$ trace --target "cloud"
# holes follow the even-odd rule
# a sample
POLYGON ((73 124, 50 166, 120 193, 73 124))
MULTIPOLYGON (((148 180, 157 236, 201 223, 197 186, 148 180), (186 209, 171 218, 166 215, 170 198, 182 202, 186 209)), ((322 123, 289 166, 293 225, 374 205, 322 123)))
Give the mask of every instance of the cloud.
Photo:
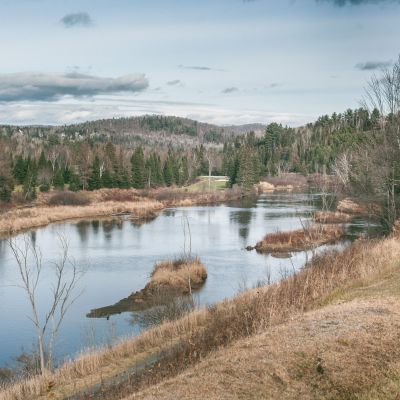
POLYGON ((181 80, 171 80, 173 81, 169 81, 168 80, 167 85, 171 86, 175 86, 180 85, 182 86, 182 84, 181 80))
POLYGON ((179 67, 177 68, 189 70, 206 71, 224 71, 226 70, 213 68, 206 66, 199 66, 193 65, 195 66, 186 66, 181 64, 181 65, 177 66, 179 67))
POLYGON ((79 13, 70 13, 64 16, 60 21, 66 28, 79 27, 88 27, 94 24, 89 14, 85 12, 81 12, 79 13))
POLYGON ((390 61, 368 61, 366 62, 361 62, 356 64, 355 67, 356 68, 360 70, 367 71, 375 70, 388 67, 393 63, 390 61))
POLYGON ((150 101, 130 99, 123 100, 119 95, 114 102, 109 99, 105 102, 89 102, 83 101, 71 102, 66 99, 60 102, 49 103, 41 102, 34 102, 8 103, 0 108, 0 119, 2 123, 19 125, 36 124, 42 124, 61 125, 99 119, 138 116, 151 114, 164 115, 171 115, 194 119, 199 121, 223 125, 278 122, 290 126, 299 126, 316 119, 316 115, 285 113, 262 110, 247 109, 242 107, 236 108, 227 108, 213 104, 208 104, 170 101, 150 101))
POLYGON ((226 88, 223 90, 222 91, 223 94, 229 94, 235 92, 237 92, 239 89, 236 87, 230 87, 226 88))
POLYGON ((24 73, 0 74, 0 102, 29 101, 55 101, 65 96, 80 97, 123 92, 137 93, 144 90, 150 85, 144 74, 128 75, 116 78, 100 77, 74 72, 66 74, 61 75, 38 73, 24 73))
POLYGON ((399 3, 400 3, 400 0, 315 0, 318 2, 328 2, 332 3, 336 6, 342 7, 348 5, 359 6, 357 5, 376 4, 399 3))

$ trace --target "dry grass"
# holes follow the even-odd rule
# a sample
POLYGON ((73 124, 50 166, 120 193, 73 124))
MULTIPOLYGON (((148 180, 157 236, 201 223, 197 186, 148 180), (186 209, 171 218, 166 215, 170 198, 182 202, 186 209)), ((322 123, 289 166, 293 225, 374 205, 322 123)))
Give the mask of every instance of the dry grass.
POLYGON ((143 289, 133 293, 127 297, 112 305, 90 310, 86 317, 94 318, 107 317, 114 314, 119 314, 123 312, 147 310, 156 306, 164 306, 178 297, 184 296, 201 287, 205 282, 207 278, 207 272, 204 266, 198 258, 185 257, 180 259, 163 261, 156 264, 152 273, 150 280, 143 289))
POLYGON ((354 199, 346 198, 339 201, 337 205, 337 211, 344 213, 358 215, 379 215, 380 209, 376 204, 372 203, 363 203, 354 199))
POLYGON ((219 399, 275 399, 279 400, 316 399, 348 399, 396 399, 400 389, 399 341, 400 310, 397 297, 379 300, 359 301, 333 306, 306 314, 287 323, 273 327, 265 332, 239 341, 232 346, 217 352, 176 377, 162 382, 131 396, 125 400, 144 399, 219 399))
POLYGON ((339 240, 344 233, 343 227, 336 225, 318 225, 314 226, 306 227, 303 229, 284 232, 278 232, 266 235, 263 240, 256 244, 255 248, 258 252, 265 253, 272 253, 297 251, 301 251, 314 248, 319 246, 339 240))
POLYGON ((143 190, 139 191, 134 189, 102 189, 95 191, 82 191, 77 194, 69 192, 62 193, 58 192, 39 193, 36 201, 29 206, 8 208, 4 209, 0 216, 0 237, 7 237, 31 229, 42 227, 55 222, 60 222, 74 219, 108 217, 118 214, 130 214, 134 217, 145 218, 153 217, 165 207, 176 206, 192 206, 198 204, 216 203, 236 199, 242 196, 240 191, 230 190, 222 190, 214 192, 187 192, 182 189, 161 188, 163 189, 143 190), (64 205, 52 204, 55 200, 62 203, 68 197, 84 199, 91 204, 64 205))
POLYGON ((326 212, 320 211, 313 214, 313 220, 318 223, 331 224, 345 223, 351 221, 352 217, 351 215, 345 213, 339 212, 326 212))
POLYGON ((6 237, 26 230, 45 226, 52 223, 75 219, 104 217, 122 213, 129 213, 139 217, 147 217, 162 209, 164 205, 159 202, 152 200, 143 200, 139 202, 115 202, 111 201, 83 206, 59 206, 53 207, 45 206, 41 206, 30 208, 11 210, 1 215, 0 224, 0 236, 6 237))
POLYGON ((154 289, 159 290, 164 287, 185 294, 190 292, 189 284, 192 289, 196 289, 202 286, 207 278, 207 272, 204 266, 198 258, 186 259, 182 259, 162 261, 157 263, 151 275, 151 279, 149 283, 146 287, 150 290, 154 289))
MULTIPOLYGON (((394 271, 398 271, 400 256, 400 241, 393 238, 380 241, 360 241, 352 245, 341 253, 329 252, 316 258, 298 274, 273 285, 246 292, 233 299, 222 302, 208 309, 196 311, 177 321, 165 324, 144 333, 136 338, 127 340, 114 347, 82 356, 77 360, 63 366, 48 378, 37 377, 19 384, 0 394, 1 400, 46 398, 46 394, 60 400, 64 394, 75 393, 77 389, 96 383, 125 370, 149 355, 174 346, 179 343, 178 350, 160 357, 156 368, 147 369, 134 378, 104 390, 104 398, 112 400, 159 383, 170 377, 176 376, 187 368, 191 368, 214 351, 226 346, 231 346, 235 341, 256 335, 295 318, 303 312, 321 307, 327 304, 328 299, 338 299, 337 292, 367 286, 394 271), (46 392, 50 380, 52 384, 51 395, 46 392)), ((309 335, 317 335, 312 325, 308 329, 309 335)), ((359 322, 363 322, 363 314, 358 314, 359 322)), ((253 382, 259 374, 255 368, 253 382)), ((357 361, 358 368, 363 369, 362 365, 357 361)), ((240 377, 236 387, 240 387, 240 377)), ((290 350, 291 343, 287 345, 290 350)))

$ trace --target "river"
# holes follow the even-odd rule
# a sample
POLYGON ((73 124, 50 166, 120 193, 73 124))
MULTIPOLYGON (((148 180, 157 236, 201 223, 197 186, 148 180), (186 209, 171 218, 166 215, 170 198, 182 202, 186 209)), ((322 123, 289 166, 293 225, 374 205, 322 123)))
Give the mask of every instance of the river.
MULTIPOLYGON (((319 208, 319 194, 267 194, 254 199, 219 205, 166 209, 155 219, 144 224, 139 224, 127 219, 95 221, 78 221, 52 225, 29 232, 25 235, 41 249, 45 263, 38 291, 39 310, 43 313, 48 305, 50 286, 53 278, 51 261, 56 259, 60 251, 58 234, 66 237, 69 244, 69 255, 86 271, 78 285, 82 293, 70 309, 64 321, 56 346, 56 355, 59 360, 70 357, 88 346, 108 344, 121 337, 138 333, 141 328, 137 323, 132 323, 132 315, 125 313, 105 319, 89 319, 85 316, 91 309, 113 304, 122 298, 144 287, 155 262, 182 254, 184 239, 182 224, 183 216, 187 217, 190 225, 192 244, 192 253, 199 256, 207 268, 208 278, 204 286, 196 295, 196 302, 203 306, 235 295, 240 289, 253 287, 260 281, 276 281, 303 266, 307 256, 304 252, 296 253, 289 259, 276 258, 246 251, 245 247, 254 244, 268 233, 299 228, 310 218, 310 213, 319 208)), ((7 243, 4 239, 0 244, 0 366, 13 365, 20 352, 32 350, 35 340, 33 325, 29 319, 30 311, 27 299, 22 289, 18 287, 20 283, 17 267, 7 243)), ((347 225, 347 235, 339 245, 344 245, 365 231, 369 225, 365 220, 359 218, 347 225)))

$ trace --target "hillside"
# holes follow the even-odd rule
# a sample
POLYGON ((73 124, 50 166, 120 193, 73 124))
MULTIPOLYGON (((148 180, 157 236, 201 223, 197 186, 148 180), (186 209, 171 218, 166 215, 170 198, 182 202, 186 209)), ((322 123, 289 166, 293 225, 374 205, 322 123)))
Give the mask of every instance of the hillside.
POLYGON ((66 138, 76 142, 89 138, 102 142, 110 140, 116 144, 138 144, 163 147, 192 146, 202 142, 219 144, 236 136, 244 135, 252 131, 259 135, 264 134, 265 126, 261 124, 255 124, 232 126, 220 126, 204 123, 189 119, 171 116, 146 115, 137 117, 108 119, 84 122, 79 124, 52 126, 20 126, 0 125, 0 134, 9 137, 28 136, 37 141, 48 139, 53 135, 60 138, 66 138))

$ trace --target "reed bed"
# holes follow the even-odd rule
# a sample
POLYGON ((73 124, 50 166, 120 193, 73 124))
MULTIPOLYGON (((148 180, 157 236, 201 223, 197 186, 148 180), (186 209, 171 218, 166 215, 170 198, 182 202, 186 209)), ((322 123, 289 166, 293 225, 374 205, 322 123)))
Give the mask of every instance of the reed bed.
POLYGON ((341 212, 328 212, 320 211, 313 214, 313 220, 318 223, 331 224, 337 224, 350 222, 352 220, 352 216, 348 214, 341 212))
POLYGON ((342 226, 334 225, 315 225, 292 231, 282 232, 278 232, 266 235, 263 240, 258 242, 255 247, 256 251, 262 253, 273 253, 298 251, 302 251, 318 247, 324 244, 336 242, 338 240, 344 235, 344 229, 342 226))
POLYGON ((184 258, 180 259, 162 261, 157 263, 151 275, 151 279, 149 283, 146 287, 150 290, 154 289, 159 291, 162 288, 172 289, 183 294, 189 293, 192 289, 196 289, 202 286, 207 278, 207 272, 204 266, 198 258, 184 258))

